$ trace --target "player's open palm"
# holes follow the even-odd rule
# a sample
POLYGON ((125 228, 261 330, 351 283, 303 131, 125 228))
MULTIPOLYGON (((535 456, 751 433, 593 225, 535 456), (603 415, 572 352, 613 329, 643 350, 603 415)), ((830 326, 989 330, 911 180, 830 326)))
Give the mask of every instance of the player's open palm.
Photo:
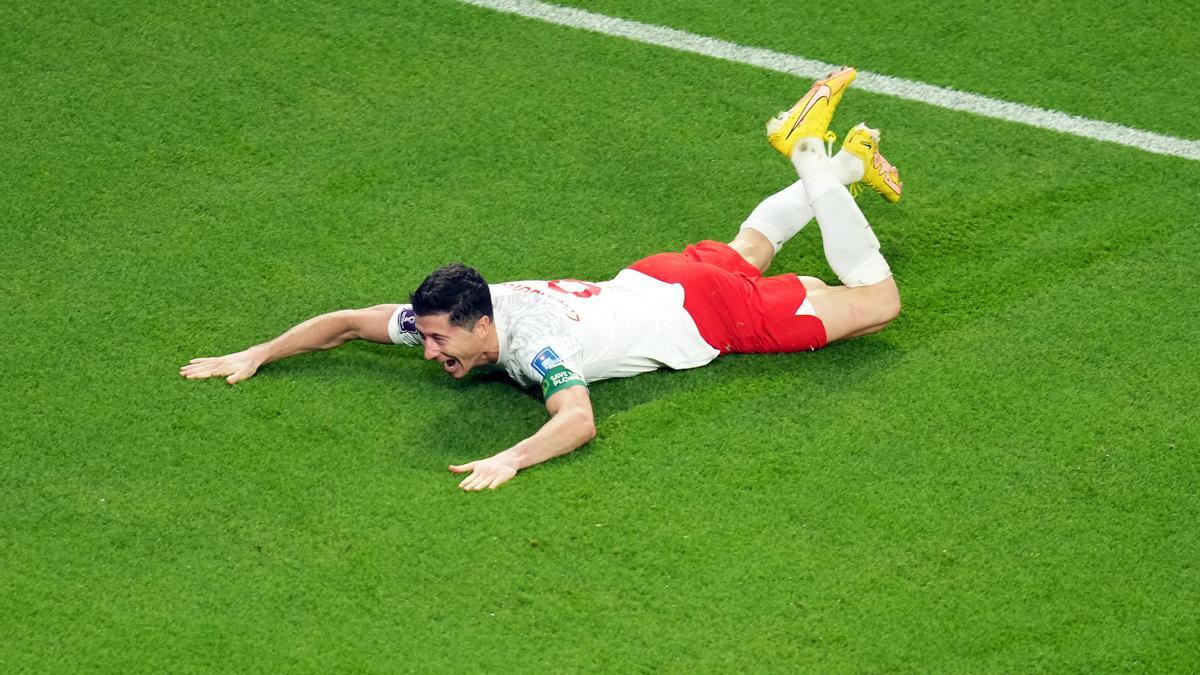
POLYGON ((459 487, 469 491, 476 491, 489 488, 493 489, 514 477, 518 471, 518 467, 508 459, 498 456, 494 456, 489 458, 475 461, 462 465, 452 465, 448 469, 455 473, 472 472, 460 482, 459 487))
POLYGON ((226 376, 226 382, 231 385, 251 377, 256 373, 259 363, 248 350, 217 357, 202 357, 193 359, 180 369, 180 375, 190 380, 222 376, 226 376))

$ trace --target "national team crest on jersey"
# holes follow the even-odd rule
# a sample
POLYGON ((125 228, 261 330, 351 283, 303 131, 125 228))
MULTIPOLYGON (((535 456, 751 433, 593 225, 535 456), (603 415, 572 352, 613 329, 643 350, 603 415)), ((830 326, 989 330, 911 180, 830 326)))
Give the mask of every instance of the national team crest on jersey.
POLYGON ((536 354, 531 362, 531 366, 544 378, 548 371, 555 366, 562 364, 562 360, 551 347, 546 347, 536 354))
POLYGON ((407 333, 417 333, 415 313, 411 309, 405 308, 399 312, 397 320, 400 332, 407 333))

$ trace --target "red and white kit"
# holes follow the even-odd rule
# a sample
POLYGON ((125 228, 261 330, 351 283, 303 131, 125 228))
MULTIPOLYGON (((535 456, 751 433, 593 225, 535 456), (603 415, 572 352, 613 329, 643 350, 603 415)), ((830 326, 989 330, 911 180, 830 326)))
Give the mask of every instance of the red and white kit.
MULTIPOLYGON (((794 273, 765 277, 726 244, 705 240, 678 253, 662 253, 641 259, 607 282, 589 282, 570 279, 510 282, 490 285, 500 348, 499 363, 515 381, 527 386, 540 383, 549 369, 560 364, 587 382, 632 375, 661 368, 684 369, 705 365, 721 354, 811 351, 826 345, 824 325, 812 313, 804 287, 794 273)), ((392 339, 397 344, 420 345, 410 305, 401 305, 388 325, 392 339)))

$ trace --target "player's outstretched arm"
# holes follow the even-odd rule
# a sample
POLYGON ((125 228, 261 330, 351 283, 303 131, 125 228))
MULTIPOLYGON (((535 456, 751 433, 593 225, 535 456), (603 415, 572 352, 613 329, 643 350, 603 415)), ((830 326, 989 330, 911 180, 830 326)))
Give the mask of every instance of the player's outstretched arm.
POLYGON ((350 340, 361 339, 388 344, 392 343, 388 330, 388 321, 399 305, 385 304, 363 309, 335 311, 312 318, 292 328, 273 340, 224 356, 194 358, 180 369, 180 375, 188 379, 201 379, 223 376, 230 385, 253 376, 262 365, 293 355, 337 347, 350 340))
POLYGON ((533 435, 510 448, 489 458, 449 467, 453 473, 471 473, 458 484, 464 490, 479 490, 496 487, 512 478, 519 470, 569 452, 583 445, 595 437, 596 433, 592 408, 587 388, 583 386, 574 386, 554 393, 546 400, 546 406, 551 418, 533 435))

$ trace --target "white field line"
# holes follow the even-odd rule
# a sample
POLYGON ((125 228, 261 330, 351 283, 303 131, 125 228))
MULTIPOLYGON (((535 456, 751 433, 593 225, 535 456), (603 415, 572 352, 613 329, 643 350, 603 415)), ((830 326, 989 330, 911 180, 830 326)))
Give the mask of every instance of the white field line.
MULTIPOLYGON (((1158 154, 1200 161, 1200 141, 1183 139, 1036 107, 994 99, 984 96, 870 72, 860 71, 853 86, 857 89, 1011 122, 1015 122, 1081 137, 1119 144, 1158 154)), ((535 0, 457 0, 467 4, 557 24, 605 34, 789 74, 805 79, 816 79, 829 73, 836 65, 760 48, 749 47, 680 30, 549 4, 535 0)))

